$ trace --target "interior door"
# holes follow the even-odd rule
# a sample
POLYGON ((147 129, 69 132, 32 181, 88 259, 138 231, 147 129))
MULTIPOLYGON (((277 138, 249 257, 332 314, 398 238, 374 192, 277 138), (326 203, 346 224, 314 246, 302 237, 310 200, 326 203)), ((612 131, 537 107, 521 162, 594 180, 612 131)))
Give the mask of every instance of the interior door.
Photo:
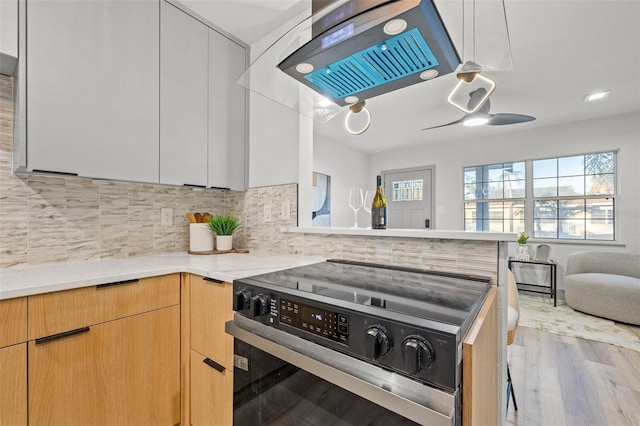
POLYGON ((384 190, 388 207, 388 228, 417 229, 432 229, 434 225, 432 217, 433 193, 432 182, 434 169, 431 167, 399 171, 383 172, 384 190))

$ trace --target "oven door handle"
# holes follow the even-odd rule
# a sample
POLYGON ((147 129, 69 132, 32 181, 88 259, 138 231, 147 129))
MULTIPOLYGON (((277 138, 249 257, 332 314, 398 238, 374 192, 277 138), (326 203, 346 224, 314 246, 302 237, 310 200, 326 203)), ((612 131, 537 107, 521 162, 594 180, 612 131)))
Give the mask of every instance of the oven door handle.
POLYGON ((360 360, 242 316, 236 313, 233 320, 226 322, 225 327, 227 333, 246 343, 338 386, 417 423, 438 426, 450 426, 455 424, 456 393, 451 394, 426 385, 360 360))

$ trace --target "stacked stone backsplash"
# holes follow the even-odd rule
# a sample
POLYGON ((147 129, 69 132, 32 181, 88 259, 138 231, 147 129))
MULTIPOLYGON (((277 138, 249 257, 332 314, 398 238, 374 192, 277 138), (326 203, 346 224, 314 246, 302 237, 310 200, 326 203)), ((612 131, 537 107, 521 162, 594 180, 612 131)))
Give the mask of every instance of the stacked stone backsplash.
POLYGON ((297 226, 297 184, 250 188, 245 192, 230 192, 148 184, 30 175, 19 177, 12 174, 13 121, 12 79, 0 75, 0 267, 34 265, 47 263, 128 257, 159 253, 188 251, 188 223, 184 214, 195 211, 238 215, 243 225, 234 237, 234 247, 262 252, 300 254, 397 265, 451 272, 478 274, 495 278, 497 273, 497 243, 483 241, 418 239, 410 238, 385 238, 323 234, 281 233, 281 226, 297 226), (160 226, 160 208, 173 208, 175 223, 171 226, 160 226), (282 202, 289 202, 290 219, 281 219, 282 202), (264 206, 271 206, 271 221, 264 221, 264 206))

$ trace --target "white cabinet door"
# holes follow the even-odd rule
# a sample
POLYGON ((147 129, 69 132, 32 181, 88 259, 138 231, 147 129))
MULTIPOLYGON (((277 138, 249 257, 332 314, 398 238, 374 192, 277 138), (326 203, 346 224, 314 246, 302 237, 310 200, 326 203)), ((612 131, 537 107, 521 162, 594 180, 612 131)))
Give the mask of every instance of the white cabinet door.
POLYGON ((161 7, 160 123, 160 183, 207 186, 208 66, 208 27, 163 0, 161 7))
POLYGON ((245 71, 246 57, 246 49, 213 30, 209 30, 209 160, 208 186, 213 187, 229 188, 235 190, 245 190, 245 148, 246 98, 245 88, 235 83, 245 71))
POLYGON ((14 74, 18 56, 18 0, 0 0, 0 74, 13 76, 14 74))
POLYGON ((159 1, 120 1, 116 0, 66 1, 61 0, 51 1, 27 0, 27 166, 29 170, 43 170, 72 173, 84 176, 147 182, 159 182, 159 1))

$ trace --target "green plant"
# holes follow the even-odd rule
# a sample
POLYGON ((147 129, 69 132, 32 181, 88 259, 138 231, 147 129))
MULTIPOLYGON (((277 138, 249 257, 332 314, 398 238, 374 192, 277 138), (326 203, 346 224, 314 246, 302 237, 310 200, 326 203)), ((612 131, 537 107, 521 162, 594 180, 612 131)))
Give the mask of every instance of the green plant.
POLYGON ((240 223, 238 218, 232 215, 217 215, 209 217, 208 227, 217 235, 221 236, 232 235, 240 227, 240 223))
POLYGON ((527 241, 529 237, 527 233, 523 231, 519 234, 519 236, 518 243, 522 245, 527 243, 527 241))

